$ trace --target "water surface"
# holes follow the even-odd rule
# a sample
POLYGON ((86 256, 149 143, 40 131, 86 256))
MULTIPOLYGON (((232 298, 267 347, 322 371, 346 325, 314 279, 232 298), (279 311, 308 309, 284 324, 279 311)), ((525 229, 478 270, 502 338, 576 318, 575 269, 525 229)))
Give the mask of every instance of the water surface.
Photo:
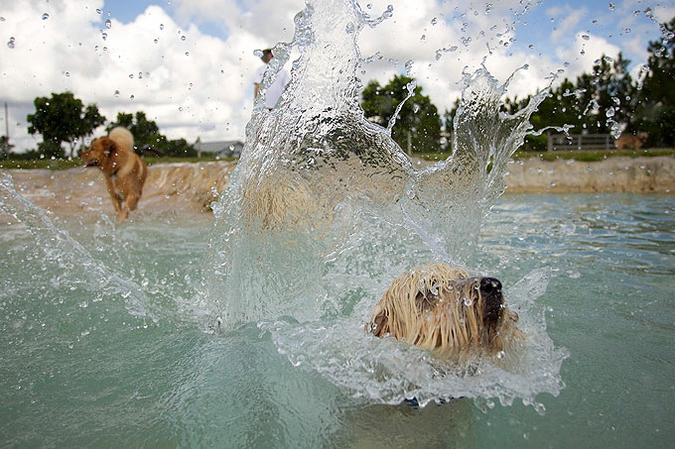
POLYGON ((118 226, 103 218, 92 220, 58 219, 59 227, 28 228, 3 214, 0 249, 2 253, 0 360, 0 438, 5 446, 93 446, 308 447, 342 447, 391 439, 401 445, 560 447, 580 446, 667 447, 673 441, 675 333, 672 277, 675 272, 675 239, 672 232, 675 201, 672 197, 628 195, 508 195, 499 200, 483 228, 477 262, 503 281, 507 292, 532 270, 550 269, 547 291, 537 299, 552 342, 570 353, 559 372, 564 385, 557 398, 545 392, 536 396, 537 408, 517 400, 505 407, 497 400, 460 400, 419 410, 409 406, 376 405, 353 396, 310 368, 294 366, 273 341, 274 332, 252 323, 227 333, 211 332, 212 319, 198 303, 202 265, 210 230, 210 218, 163 216, 118 226), (81 246, 76 253, 67 245, 52 244, 68 237, 81 246))

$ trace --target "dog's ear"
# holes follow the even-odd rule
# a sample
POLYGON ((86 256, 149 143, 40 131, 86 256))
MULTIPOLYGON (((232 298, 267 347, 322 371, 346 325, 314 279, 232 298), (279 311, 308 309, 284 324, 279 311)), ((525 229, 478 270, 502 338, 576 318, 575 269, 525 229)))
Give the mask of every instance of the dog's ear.
POLYGON ((383 309, 379 314, 372 319, 369 325, 369 332, 373 334, 374 336, 378 337, 382 337, 387 333, 388 329, 387 322, 388 324, 388 317, 385 311, 383 309))
POLYGON ((116 145, 114 141, 113 140, 108 138, 104 138, 102 141, 102 145, 104 150, 104 155, 108 156, 116 149, 116 145))
POLYGON ((419 313, 425 313, 431 311, 436 305, 439 299, 438 290, 436 290, 436 295, 431 291, 425 288, 424 291, 419 291, 415 297, 415 301, 416 307, 419 313))

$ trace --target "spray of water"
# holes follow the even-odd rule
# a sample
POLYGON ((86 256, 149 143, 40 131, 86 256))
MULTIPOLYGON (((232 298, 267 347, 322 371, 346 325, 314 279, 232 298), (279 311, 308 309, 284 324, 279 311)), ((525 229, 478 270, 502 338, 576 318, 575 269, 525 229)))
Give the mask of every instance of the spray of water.
POLYGON ((123 298, 126 309, 133 315, 149 318, 156 322, 156 317, 146 307, 150 302, 140 286, 131 280, 109 268, 101 261, 92 256, 87 249, 70 236, 67 231, 56 226, 45 213, 15 190, 11 175, 3 172, 0 176, 0 209, 17 219, 36 240, 36 245, 42 253, 41 258, 43 265, 54 265, 58 267, 58 273, 50 281, 51 288, 58 288, 68 284, 71 290, 81 289, 101 295, 123 298))
POLYGON ((357 71, 362 61, 358 45, 359 32, 392 16, 390 8, 375 20, 364 14, 354 0, 314 0, 297 17, 294 41, 274 47, 278 66, 269 68, 265 87, 295 47, 301 55, 293 64, 292 80, 274 111, 266 111, 259 103, 247 128, 247 143, 229 187, 217 203, 211 243, 212 271, 204 278, 205 297, 227 330, 252 321, 272 334, 276 346, 296 365, 316 371, 355 396, 386 403, 398 403, 413 396, 423 403, 449 397, 499 398, 505 404, 518 397, 531 404, 541 391, 556 394, 563 385, 558 375, 565 351, 555 350, 545 331, 544 317, 534 302, 545 291, 548 278, 545 270, 533 273, 507 292, 510 305, 518 310, 529 343, 516 366, 508 371, 480 361, 470 376, 459 374, 420 349, 366 335, 362 329, 374 304, 393 279, 412 266, 438 261, 471 267, 482 220, 503 190, 506 165, 530 128, 529 116, 546 95, 534 97, 528 106, 513 116, 502 112, 500 100, 509 84, 500 84, 485 68, 464 76, 465 87, 454 125, 453 154, 449 159, 419 170, 391 138, 389 131, 367 122, 359 105, 357 71))

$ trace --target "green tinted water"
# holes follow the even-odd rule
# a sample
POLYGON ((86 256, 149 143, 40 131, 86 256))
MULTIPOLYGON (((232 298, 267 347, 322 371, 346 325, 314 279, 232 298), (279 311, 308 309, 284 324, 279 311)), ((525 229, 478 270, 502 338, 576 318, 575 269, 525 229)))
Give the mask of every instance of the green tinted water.
POLYGON ((354 398, 312 369, 294 366, 279 352, 271 333, 252 323, 229 333, 211 333, 212 316, 199 305, 200 278, 210 230, 210 217, 161 217, 117 227, 102 219, 86 222, 60 220, 53 229, 32 227, 35 236, 14 219, 3 215, 1 236, 0 349, 0 439, 3 447, 145 446, 150 447, 347 447, 353 444, 372 446, 378 441, 401 446, 409 444, 469 447, 635 447, 668 447, 673 440, 675 340, 675 299, 671 291, 675 265, 674 202, 672 197, 621 195, 544 195, 503 197, 488 219, 482 234, 479 261, 504 282, 508 298, 509 288, 534 268, 551 267, 548 291, 537 300, 546 312, 546 330, 556 345, 570 351, 559 372, 566 386, 556 398, 544 392, 536 398, 546 411, 518 402, 506 407, 495 401, 460 400, 419 410, 409 406, 379 406, 354 398), (82 246, 73 258, 73 248, 47 246, 61 233, 82 246), (92 269, 127 282, 118 284, 86 274, 92 269))

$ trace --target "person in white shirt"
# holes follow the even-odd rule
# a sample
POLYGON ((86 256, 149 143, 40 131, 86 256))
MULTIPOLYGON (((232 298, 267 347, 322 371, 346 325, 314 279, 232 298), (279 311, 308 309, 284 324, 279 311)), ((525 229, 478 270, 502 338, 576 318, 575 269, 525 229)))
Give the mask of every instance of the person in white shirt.
MULTIPOLYGON (((289 73, 282 68, 276 75, 276 79, 274 81, 267 89, 265 93, 264 106, 269 110, 273 109, 276 105, 279 99, 290 79, 289 73)), ((273 57, 271 49, 264 49, 261 59, 265 64, 256 71, 254 83, 254 100, 258 96, 263 76, 269 62, 273 57)))

